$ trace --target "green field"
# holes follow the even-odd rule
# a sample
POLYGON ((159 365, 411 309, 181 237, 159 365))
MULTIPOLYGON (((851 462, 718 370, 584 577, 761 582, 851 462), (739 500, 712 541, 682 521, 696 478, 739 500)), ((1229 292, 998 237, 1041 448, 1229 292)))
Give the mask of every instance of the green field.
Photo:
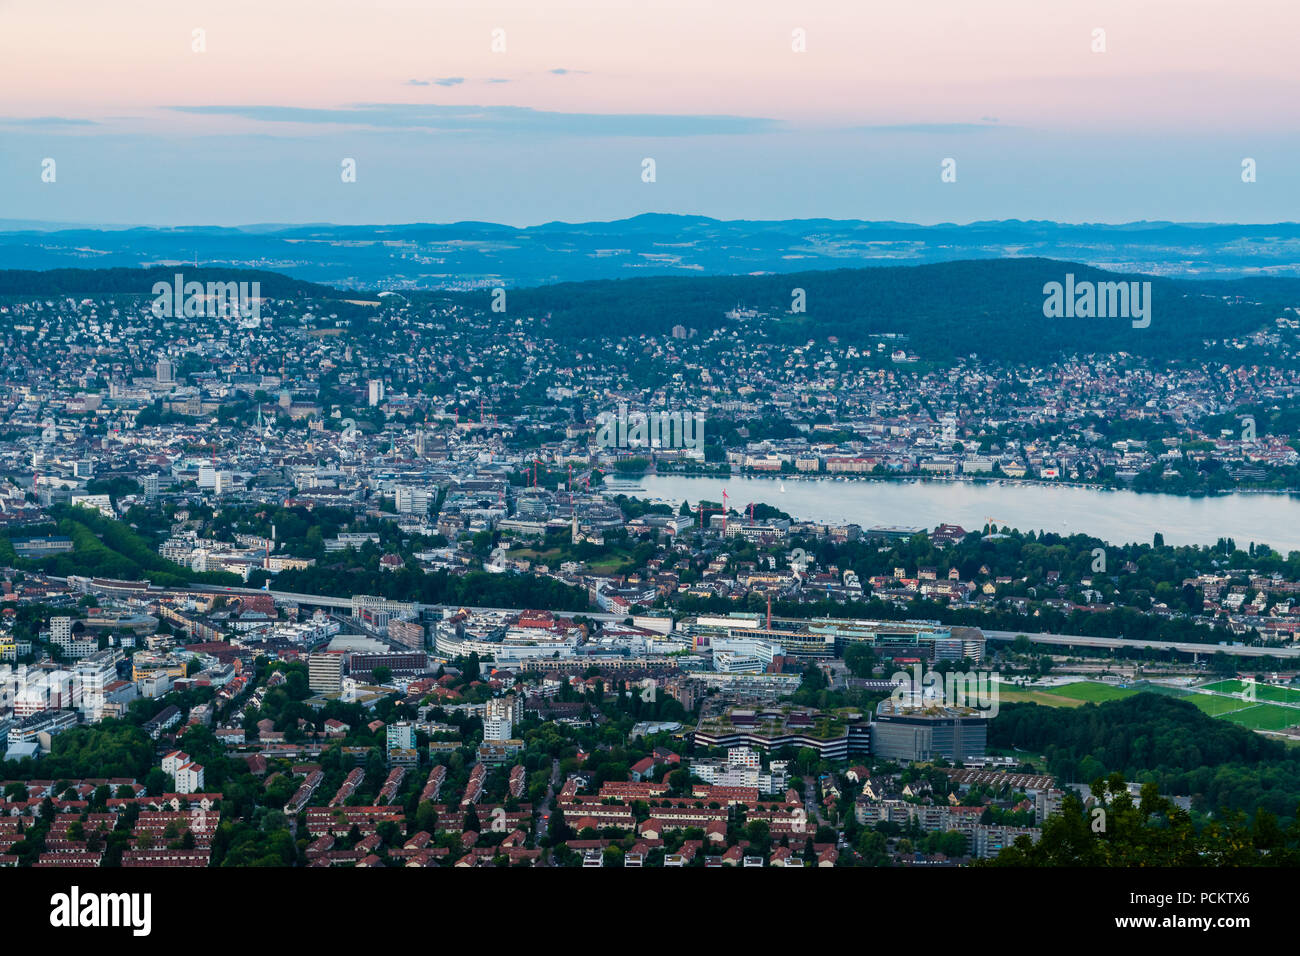
POLYGON ((1138 690, 1118 687, 1113 685, 1087 681, 1084 681, 1052 688, 1046 692, 1052 695, 1064 697, 1081 701, 1098 703, 1126 698, 1140 692, 1138 690))
POLYGON ((999 686, 1000 699, 1007 702, 1023 702, 1062 707, 1077 707, 1089 702, 1100 703, 1125 698, 1141 692, 1158 693, 1186 700, 1211 717, 1226 719, 1255 730, 1278 730, 1300 724, 1300 708, 1280 706, 1275 703, 1264 702, 1266 690, 1281 691, 1287 689, 1257 685, 1257 693, 1262 702, 1254 703, 1222 694, 1240 693, 1244 685, 1238 681, 1221 681, 1204 688, 1217 690, 1220 694, 1198 693, 1160 685, 1145 686, 1140 689, 1119 687, 1092 681, 1081 681, 1046 689, 1010 689, 1004 685, 999 686))
POLYGON ((1040 690, 1018 689, 1011 689, 1006 685, 998 684, 998 698, 1000 702, 1017 703, 1034 703, 1046 706, 1061 707, 1075 707, 1082 706, 1083 701, 1054 695, 1040 690))
POLYGON ((1280 730, 1300 723, 1300 709, 1266 703, 1250 706, 1225 715, 1223 719, 1257 730, 1280 730))
POLYGON ((1218 691, 1217 695, 1161 685, 1145 685, 1140 688, 1123 688, 1108 684, 1085 680, 1050 688, 1012 688, 1007 685, 999 685, 999 698, 1007 703, 1021 702, 1060 707, 1079 707, 1086 703, 1101 703, 1124 698, 1143 692, 1164 694, 1186 700, 1211 717, 1229 720, 1254 730, 1276 731, 1300 724, 1300 707, 1283 706, 1270 700, 1295 700, 1300 704, 1300 694, 1290 689, 1260 684, 1256 686, 1259 704, 1226 694, 1239 694, 1245 685, 1235 680, 1220 681, 1200 689, 1218 691))
POLYGON ((1038 703, 1046 706, 1077 707, 1089 702, 1100 703, 1132 696, 1140 691, 1089 681, 1080 681, 1064 685, 1046 688, 1016 688, 1006 684, 998 684, 1000 699, 1009 702, 1019 702, 1038 703))
POLYGON ((1210 716, 1216 717, 1242 710, 1254 706, 1247 702, 1235 699, 1205 694, 1193 694, 1182 695, 1187 700, 1210 716))
MULTIPOLYGON (((1300 705, 1300 690, 1263 683, 1255 683, 1255 693, 1258 700, 1280 703, 1300 705)), ((1227 694, 1240 694, 1248 685, 1243 681, 1232 679, 1204 685, 1204 689, 1227 694)))

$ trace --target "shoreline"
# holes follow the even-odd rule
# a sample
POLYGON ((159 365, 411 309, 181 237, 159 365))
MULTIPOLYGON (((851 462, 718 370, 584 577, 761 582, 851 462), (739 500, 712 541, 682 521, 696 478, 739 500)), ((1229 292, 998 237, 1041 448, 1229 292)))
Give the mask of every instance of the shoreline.
POLYGON ((658 471, 652 468, 636 476, 617 476, 612 473, 605 476, 605 480, 638 482, 646 478, 712 479, 723 480, 733 479, 807 482, 850 481, 897 483, 945 483, 976 486, 1014 486, 1052 488, 1072 488, 1105 493, 1131 493, 1136 495, 1190 499, 1212 499, 1243 495, 1286 497, 1300 497, 1300 489, 1271 489, 1249 488, 1194 492, 1154 491, 1074 481, 1002 477, 948 476, 937 474, 918 474, 894 475, 807 473, 782 474, 731 472, 725 475, 703 472, 658 471))

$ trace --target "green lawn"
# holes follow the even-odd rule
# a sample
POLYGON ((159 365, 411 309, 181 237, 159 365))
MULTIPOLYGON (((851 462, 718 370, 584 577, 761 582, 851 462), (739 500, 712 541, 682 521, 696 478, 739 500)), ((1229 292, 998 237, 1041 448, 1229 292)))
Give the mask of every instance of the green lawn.
MULTIPOLYGON (((1151 692, 1174 696, 1188 701, 1209 716, 1229 720, 1254 730, 1279 730, 1300 724, 1300 707, 1290 707, 1268 702, 1253 703, 1223 694, 1240 693, 1243 685, 1238 681, 1221 681, 1204 689, 1218 690, 1220 694, 1200 693, 1159 685, 1145 686, 1141 689, 1123 688, 1092 681, 1081 681, 1057 687, 1042 689, 1013 689, 1005 685, 999 685, 999 698, 1006 702, 1031 702, 1046 706, 1077 707, 1087 702, 1100 703, 1125 698, 1141 692, 1151 692)), ((1265 685, 1257 685, 1258 697, 1264 698, 1265 685)))
POLYGON ((1274 704, 1257 704, 1225 715, 1223 719, 1257 730, 1279 730, 1296 725, 1300 725, 1300 709, 1281 706, 1274 704))
POLYGON ((1082 681, 1052 688, 1045 692, 1058 696, 1079 700, 1085 702, 1103 702, 1121 699, 1132 696, 1140 691, 1091 681, 1082 681))
POLYGON ((997 689, 999 702, 1016 703, 1034 703, 1046 706, 1071 707, 1082 706, 1083 701, 1054 695, 1040 690, 1014 689, 1004 684, 998 684, 997 689))
POLYGON ((1224 694, 1240 694, 1244 687, 1244 682, 1234 679, 1222 680, 1203 685, 1202 689, 1224 694))
POLYGON ((1187 700, 1207 714, 1215 717, 1245 709, 1254 705, 1247 702, 1236 699, 1206 694, 1189 694, 1182 698, 1187 700))
MULTIPOLYGON (((1257 700, 1288 704, 1300 705, 1300 690, 1260 682, 1255 684, 1255 692, 1257 700)), ((1205 685, 1205 689, 1228 694, 1239 694, 1248 687, 1244 681, 1232 679, 1205 685)))
POLYGON ((1300 705, 1300 692, 1293 688, 1260 683, 1257 687, 1257 697, 1274 702, 1295 705, 1300 705))

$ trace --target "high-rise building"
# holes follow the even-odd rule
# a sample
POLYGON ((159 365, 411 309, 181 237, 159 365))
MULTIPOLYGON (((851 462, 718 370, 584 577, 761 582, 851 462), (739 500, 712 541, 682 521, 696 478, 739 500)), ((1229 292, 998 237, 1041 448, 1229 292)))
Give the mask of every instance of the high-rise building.
POLYGON ((494 698, 487 701, 483 720, 484 726, 484 740, 500 742, 511 739, 514 721, 514 697, 507 698, 494 698))
POLYGON ((424 647, 425 639, 425 630, 423 625, 416 621, 396 620, 389 620, 387 632, 388 638, 404 647, 420 650, 424 647))
POLYGON ((384 400, 385 396, 384 383, 382 379, 373 379, 369 381, 369 407, 375 407, 381 404, 384 400))
POLYGON ((394 750, 410 750, 415 748, 416 744, 415 728, 410 721, 399 721, 391 724, 387 727, 387 747, 390 752, 394 750))
POLYGON ((156 364, 156 379, 159 384, 169 384, 174 382, 174 367, 172 362, 165 356, 159 358, 156 364))
POLYGON ((318 693, 338 693, 341 689, 344 657, 343 653, 324 652, 310 654, 308 658, 309 686, 312 691, 318 693))
POLYGON ((110 648, 91 654, 78 661, 73 670, 79 686, 79 698, 73 702, 88 721, 97 721, 103 718, 107 701, 104 689, 117 679, 117 665, 125 657, 120 649, 110 648))
POLYGON ((398 512, 402 514, 427 514, 432 500, 429 489, 400 485, 396 487, 395 506, 398 512))

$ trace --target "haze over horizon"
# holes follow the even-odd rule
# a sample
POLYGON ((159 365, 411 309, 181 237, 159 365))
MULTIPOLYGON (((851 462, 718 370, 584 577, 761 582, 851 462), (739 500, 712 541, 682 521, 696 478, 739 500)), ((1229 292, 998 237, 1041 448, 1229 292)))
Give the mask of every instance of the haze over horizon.
POLYGON ((614 218, 583 220, 556 219, 518 224, 479 219, 394 221, 349 223, 328 221, 271 222, 265 221, 223 224, 200 221, 170 224, 154 222, 91 222, 64 220, 0 218, 0 233, 33 230, 49 231, 154 229, 159 230, 193 230, 216 229, 263 232, 312 228, 360 228, 393 229, 426 227, 491 226, 524 231, 555 227, 611 226, 656 217, 711 221, 722 225, 743 224, 793 224, 805 222, 825 222, 848 225, 906 227, 921 229, 960 228, 1008 225, 1046 225, 1066 227, 1114 229, 1170 226, 1192 228, 1244 226, 1300 226, 1300 219, 1284 219, 1247 223, 1228 221, 1162 220, 1150 219, 1115 221, 1099 221, 1008 218, 926 222, 829 216, 795 216, 778 219, 746 217, 723 218, 694 213, 644 211, 614 218))

